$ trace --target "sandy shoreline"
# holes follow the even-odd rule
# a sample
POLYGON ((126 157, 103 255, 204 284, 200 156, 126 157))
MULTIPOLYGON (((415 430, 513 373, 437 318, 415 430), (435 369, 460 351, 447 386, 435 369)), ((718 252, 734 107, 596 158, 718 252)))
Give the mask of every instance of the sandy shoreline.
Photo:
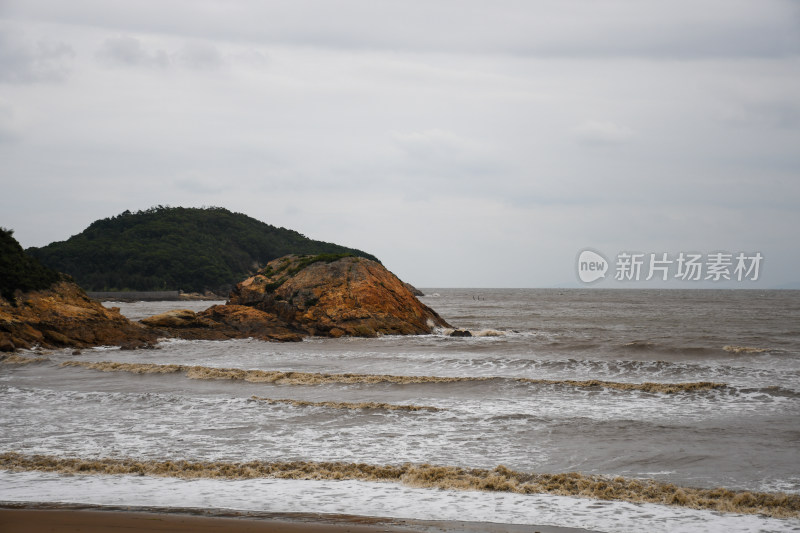
POLYGON ((380 532, 399 533, 520 533, 524 532, 557 533, 593 533, 588 530, 562 527, 503 524, 476 522, 432 521, 339 515, 328 515, 297 513, 257 513, 228 510, 217 510, 98 506, 75 504, 33 503, 6 503, 0 503, 0 531, 9 532, 41 533, 56 531, 67 533, 143 532, 254 533, 304 533, 317 532, 340 533, 376 533, 380 532))

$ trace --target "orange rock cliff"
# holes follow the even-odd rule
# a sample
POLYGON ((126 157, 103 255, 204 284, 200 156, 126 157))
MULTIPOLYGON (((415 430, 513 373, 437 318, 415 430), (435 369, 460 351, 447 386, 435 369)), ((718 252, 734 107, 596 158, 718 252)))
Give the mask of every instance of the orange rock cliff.
POLYGON ((345 256, 302 256, 290 255, 271 261, 255 275, 238 284, 232 292, 228 304, 246 306, 263 311, 284 321, 288 327, 302 334, 333 337, 348 336, 374 336, 380 334, 429 334, 437 327, 449 327, 446 321, 416 298, 404 283, 379 263, 361 257, 345 256))
POLYGON ((53 348, 69 347, 80 348, 103 345, 117 345, 129 348, 147 347, 156 341, 155 333, 140 325, 130 321, 115 310, 105 308, 98 302, 89 298, 80 287, 70 281, 59 281, 48 289, 20 293, 11 301, 0 296, 0 351, 12 351, 34 347, 53 348))

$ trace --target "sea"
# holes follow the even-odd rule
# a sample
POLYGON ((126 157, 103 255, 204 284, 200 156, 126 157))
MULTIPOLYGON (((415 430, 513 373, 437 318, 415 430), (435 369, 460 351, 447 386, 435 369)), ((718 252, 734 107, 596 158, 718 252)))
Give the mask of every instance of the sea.
MULTIPOLYGON (((115 348, 21 352, 19 362, 0 364, 0 454, 5 454, 7 468, 0 471, 0 501, 321 514, 568 527, 604 532, 677 531, 800 531, 800 519, 670 505, 631 498, 611 499, 566 491, 513 491, 474 479, 508 471, 529 474, 566 474, 551 479, 619 479, 691 488, 800 495, 800 291, 708 290, 472 289, 433 288, 419 298, 455 327, 471 332, 472 337, 452 337, 448 328, 424 336, 382 336, 375 338, 310 338, 298 343, 271 343, 251 339, 220 341, 162 340, 155 349, 126 351, 115 348), (374 466, 428 470, 396 479, 350 475, 374 466), (433 472, 471 472, 470 483, 439 482, 433 472), (241 475, 244 463, 265 465, 275 476, 241 475), (192 477, 187 470, 209 467, 216 474, 192 477), (119 464, 138 464, 139 473, 119 470, 119 464)), ((202 309, 217 302, 105 302, 135 320, 174 308, 202 309)))

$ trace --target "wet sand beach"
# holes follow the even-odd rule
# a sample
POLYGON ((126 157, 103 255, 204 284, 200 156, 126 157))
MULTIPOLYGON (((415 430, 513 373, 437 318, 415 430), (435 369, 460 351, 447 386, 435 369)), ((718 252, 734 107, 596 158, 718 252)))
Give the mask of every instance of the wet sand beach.
POLYGON ((223 517, 198 510, 159 512, 155 510, 131 510, 86 506, 34 506, 0 508, 0 531, 8 533, 41 533, 57 531, 61 533, 100 533, 115 532, 136 533, 152 532, 239 533, 309 533, 313 532, 334 533, 418 533, 423 532, 436 533, 517 533, 528 532, 551 533, 594 533, 589 530, 548 526, 497 524, 479 522, 423 521, 367 517, 290 514, 280 514, 221 512, 223 517))

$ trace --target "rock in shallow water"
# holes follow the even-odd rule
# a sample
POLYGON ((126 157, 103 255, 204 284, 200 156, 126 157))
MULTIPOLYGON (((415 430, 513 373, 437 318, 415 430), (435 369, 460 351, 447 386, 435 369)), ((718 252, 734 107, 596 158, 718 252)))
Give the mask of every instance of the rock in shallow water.
POLYGON ((299 256, 291 255, 272 261, 254 276, 238 284, 232 293, 229 304, 249 306, 267 313, 283 321, 290 329, 304 334, 336 337, 345 335, 367 337, 383 334, 427 334, 437 327, 448 327, 448 323, 434 311, 420 302, 398 278, 379 263, 361 257, 317 256, 299 256))
POLYGON ((306 256, 289 255, 270 262, 255 275, 238 284, 225 305, 214 306, 200 313, 178 308, 140 321, 161 335, 192 339, 260 338, 264 340, 297 341, 306 336, 324 336, 337 338, 343 336, 372 337, 382 334, 428 334, 438 327, 449 327, 446 321, 416 298, 404 283, 379 263, 361 257, 330 255, 306 256))
POLYGON ((49 348, 69 347, 80 348, 102 345, 124 345, 134 347, 145 347, 156 341, 156 333, 130 321, 117 312, 104 307, 98 302, 89 298, 81 288, 69 281, 62 281, 52 285, 49 289, 18 294, 13 302, 0 297, 0 343, 8 349, 12 347, 16 349, 38 346, 49 348))

